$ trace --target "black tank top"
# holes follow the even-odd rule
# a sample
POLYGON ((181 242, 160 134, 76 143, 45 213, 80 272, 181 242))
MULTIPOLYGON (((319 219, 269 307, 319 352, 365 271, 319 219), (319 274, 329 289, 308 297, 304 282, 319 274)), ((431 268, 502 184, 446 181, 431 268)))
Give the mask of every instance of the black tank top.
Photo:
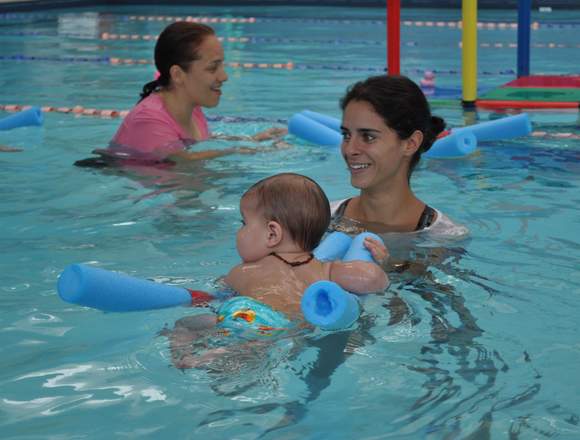
MULTIPOLYGON (((419 219, 414 231, 419 231, 424 229, 432 225, 435 219, 436 215, 436 211, 426 204, 425 207, 419 219)), ((348 204, 352 199, 349 198, 340 204, 340 205, 335 212, 334 216, 343 217, 345 211, 348 204)))

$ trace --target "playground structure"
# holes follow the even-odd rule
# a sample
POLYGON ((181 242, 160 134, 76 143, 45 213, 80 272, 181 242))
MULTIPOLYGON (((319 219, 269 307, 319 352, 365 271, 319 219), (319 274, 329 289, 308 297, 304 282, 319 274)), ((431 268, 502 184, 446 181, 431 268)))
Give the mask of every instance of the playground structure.
MULTIPOLYGON (((511 81, 479 98, 477 94, 477 0, 462 0, 462 102, 464 107, 476 107, 484 109, 578 109, 580 105, 580 75, 559 76, 553 75, 530 75, 530 52, 531 0, 518 0, 517 51, 517 79, 511 81)), ((400 0, 387 0, 387 74, 400 75, 400 0)))

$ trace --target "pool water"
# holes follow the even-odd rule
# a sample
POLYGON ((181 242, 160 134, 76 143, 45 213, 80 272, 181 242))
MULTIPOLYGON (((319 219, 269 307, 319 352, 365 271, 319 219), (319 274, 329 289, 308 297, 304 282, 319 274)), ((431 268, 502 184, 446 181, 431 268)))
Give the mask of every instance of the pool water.
MULTIPOLYGON (((0 153, 1 270, 0 295, 0 427, 3 438, 382 439, 578 438, 580 434, 580 383, 576 373, 580 360, 580 234, 580 141, 557 133, 580 134, 578 113, 531 113, 534 129, 548 135, 480 145, 476 154, 459 160, 424 160, 412 183, 419 196, 471 230, 468 240, 449 242, 422 242, 406 254, 408 269, 391 275, 392 284, 387 293, 366 299, 364 315, 353 330, 326 334, 321 332, 274 338, 266 347, 242 345, 209 370, 173 368, 165 329, 172 329, 177 319, 207 311, 182 307, 134 313, 105 313, 61 302, 56 292, 57 277, 68 264, 78 262, 171 284, 207 290, 239 260, 235 250, 239 197, 254 181, 277 172, 292 171, 315 177, 333 201, 354 194, 339 153, 292 139, 293 148, 249 156, 231 156, 170 170, 86 170, 71 165, 110 140, 121 120, 47 112, 44 125, 0 132, 0 144, 22 149, 20 153, 0 153)), ((337 101, 350 83, 381 71, 385 62, 383 9, 278 7, 265 12, 258 7, 137 7, 54 11, 0 16, 0 104, 58 106, 124 110, 135 104, 141 86, 154 75, 152 65, 115 65, 94 61, 97 57, 151 58, 153 41, 102 39, 102 34, 156 35, 168 22, 137 20, 132 16, 173 16, 256 17, 256 22, 214 24, 220 37, 254 37, 253 43, 224 42, 228 62, 295 63, 295 69, 231 69, 220 107, 208 111, 213 131, 249 134, 280 123, 305 108, 339 117, 337 101)), ((402 42, 402 70, 418 82, 424 69, 438 69, 437 85, 460 89, 460 30, 415 25, 422 20, 458 21, 460 10, 403 10, 402 42)), ((579 12, 559 11, 532 16, 544 26, 532 32, 532 44, 560 43, 561 47, 532 48, 532 71, 540 73, 577 73, 579 12)), ((488 89, 512 80, 516 62, 515 48, 480 48, 480 88, 488 89)), ((500 114, 466 112, 446 101, 433 101, 433 110, 454 126, 497 118, 500 114)), ((480 43, 514 43, 516 30, 481 29, 480 43)), ((516 12, 488 11, 479 11, 481 22, 515 21, 516 12)))

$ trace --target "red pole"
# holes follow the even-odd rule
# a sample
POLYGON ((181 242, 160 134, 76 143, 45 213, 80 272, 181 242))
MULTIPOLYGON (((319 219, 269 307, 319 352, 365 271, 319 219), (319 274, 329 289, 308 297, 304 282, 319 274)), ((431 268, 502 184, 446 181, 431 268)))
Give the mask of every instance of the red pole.
POLYGON ((400 75, 400 0, 387 0, 387 71, 389 75, 400 75))

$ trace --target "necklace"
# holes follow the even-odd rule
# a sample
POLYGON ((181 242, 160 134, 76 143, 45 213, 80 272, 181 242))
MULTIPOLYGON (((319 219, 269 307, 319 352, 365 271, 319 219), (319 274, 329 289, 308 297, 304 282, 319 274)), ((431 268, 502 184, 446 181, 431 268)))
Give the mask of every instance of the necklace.
POLYGON ((305 260, 301 261, 290 262, 274 252, 268 254, 277 258, 288 265, 292 267, 296 267, 309 263, 314 257, 313 253, 309 253, 309 255, 305 260))

